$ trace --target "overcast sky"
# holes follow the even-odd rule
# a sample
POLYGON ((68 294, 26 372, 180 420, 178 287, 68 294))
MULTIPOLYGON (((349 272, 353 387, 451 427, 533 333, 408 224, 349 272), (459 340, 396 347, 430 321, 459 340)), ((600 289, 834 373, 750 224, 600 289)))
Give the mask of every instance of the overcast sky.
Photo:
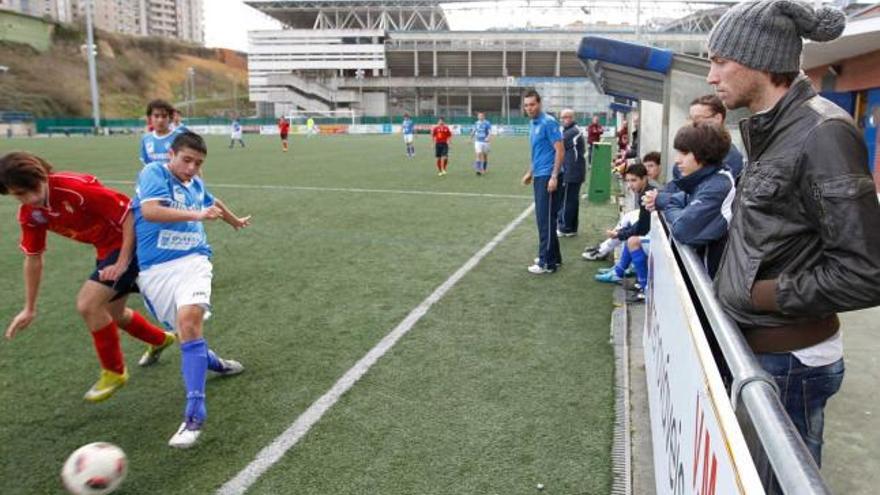
MULTIPOLYGON (((634 14, 626 9, 594 8, 586 12, 579 8, 561 8, 556 0, 506 0, 502 2, 475 2, 469 5, 447 4, 445 8, 452 30, 481 30, 489 28, 524 28, 528 22, 533 27, 562 25, 577 21, 591 22, 602 21, 612 23, 635 22, 634 14), (527 4, 532 7, 525 16, 522 8, 516 8, 527 4), (477 6, 483 7, 481 11, 470 10, 477 6)), ((207 0, 203 2, 205 22, 205 39, 207 47, 225 47, 245 52, 247 48, 247 30, 280 29, 280 23, 245 5, 243 0, 207 0)), ((655 16, 680 17, 686 9, 691 8, 688 3, 643 4, 642 23, 655 16)), ((621 1, 622 6, 631 5, 631 1, 621 1)))

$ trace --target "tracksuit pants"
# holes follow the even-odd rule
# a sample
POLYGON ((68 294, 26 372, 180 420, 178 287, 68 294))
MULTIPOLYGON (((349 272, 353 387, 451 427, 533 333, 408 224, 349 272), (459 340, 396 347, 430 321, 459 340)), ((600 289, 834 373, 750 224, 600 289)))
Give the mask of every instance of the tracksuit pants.
POLYGON ((567 182, 561 184, 560 211, 558 215, 558 230, 564 233, 576 233, 578 229, 579 199, 579 195, 581 184, 577 182, 567 182))
POLYGON ((559 189, 553 193, 546 191, 550 176, 543 177, 534 177, 533 182, 535 209, 539 238, 539 247, 538 251, 539 265, 549 269, 555 269, 562 261, 559 242, 556 231, 557 223, 557 214, 559 207, 559 189))

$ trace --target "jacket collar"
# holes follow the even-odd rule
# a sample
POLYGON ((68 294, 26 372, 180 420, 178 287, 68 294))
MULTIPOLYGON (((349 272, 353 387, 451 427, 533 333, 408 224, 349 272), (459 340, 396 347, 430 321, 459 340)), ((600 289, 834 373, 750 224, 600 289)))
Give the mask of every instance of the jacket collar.
POLYGON ((568 125, 566 125, 565 124, 564 129, 567 129, 566 130, 571 128, 577 125, 578 124, 574 121, 568 125))
POLYGON ((704 165, 701 169, 690 175, 681 177, 673 181, 679 189, 689 194, 693 193, 696 188, 705 178, 718 172, 722 168, 718 165, 704 165))
POLYGON ((784 126, 786 118, 798 107, 803 103, 816 95, 811 83, 805 74, 801 73, 795 80, 785 95, 774 107, 767 111, 758 113, 740 121, 740 130, 745 139, 746 152, 750 161, 754 160, 762 154, 770 143, 775 134, 784 126))

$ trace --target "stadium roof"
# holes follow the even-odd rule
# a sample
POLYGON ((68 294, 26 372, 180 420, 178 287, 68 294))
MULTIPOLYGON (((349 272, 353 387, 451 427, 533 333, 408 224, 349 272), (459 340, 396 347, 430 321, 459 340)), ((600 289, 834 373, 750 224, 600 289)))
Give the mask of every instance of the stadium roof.
POLYGON ((860 18, 849 21, 842 36, 836 40, 826 43, 819 43, 811 42, 804 45, 804 61, 803 65, 805 69, 811 69, 820 66, 833 63, 860 55, 880 50, 880 16, 874 17, 860 18))

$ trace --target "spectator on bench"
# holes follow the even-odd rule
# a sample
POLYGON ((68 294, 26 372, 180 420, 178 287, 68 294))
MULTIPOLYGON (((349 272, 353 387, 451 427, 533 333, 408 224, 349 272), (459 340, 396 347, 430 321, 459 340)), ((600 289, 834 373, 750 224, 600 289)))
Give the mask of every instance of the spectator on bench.
POLYGON ((628 187, 636 196, 639 200, 639 213, 637 222, 617 229, 607 231, 608 238, 615 238, 624 243, 624 247, 620 258, 617 264, 610 268, 600 269, 594 280, 605 283, 620 283, 623 278, 628 267, 632 264, 636 274, 638 282, 635 293, 628 301, 633 302, 640 302, 644 300, 644 289, 647 283, 647 255, 642 245, 642 236, 647 235, 650 229, 650 213, 645 207, 641 199, 647 192, 656 190, 648 184, 647 170, 643 164, 631 164, 625 172, 625 179, 628 187))
POLYGON ((731 145, 731 137, 725 128, 714 123, 690 124, 680 128, 674 139, 674 148, 676 152, 676 166, 681 175, 661 191, 650 191, 645 194, 645 206, 650 211, 662 211, 674 239, 695 248, 702 258, 710 276, 714 277, 722 254, 729 222, 732 215, 731 207, 735 191, 733 175, 721 165, 731 145))
MULTIPOLYGON (((589 246, 582 252, 582 258, 589 261, 596 261, 607 259, 621 242, 617 237, 612 237, 595 246, 589 246)), ((642 163, 646 170, 648 180, 648 184, 654 188, 660 187, 657 181, 661 173, 661 156, 659 152, 654 151, 646 154, 642 159, 642 163)), ((639 221, 640 209, 635 209, 623 215, 621 219, 613 229, 616 230, 631 226, 639 221)))

